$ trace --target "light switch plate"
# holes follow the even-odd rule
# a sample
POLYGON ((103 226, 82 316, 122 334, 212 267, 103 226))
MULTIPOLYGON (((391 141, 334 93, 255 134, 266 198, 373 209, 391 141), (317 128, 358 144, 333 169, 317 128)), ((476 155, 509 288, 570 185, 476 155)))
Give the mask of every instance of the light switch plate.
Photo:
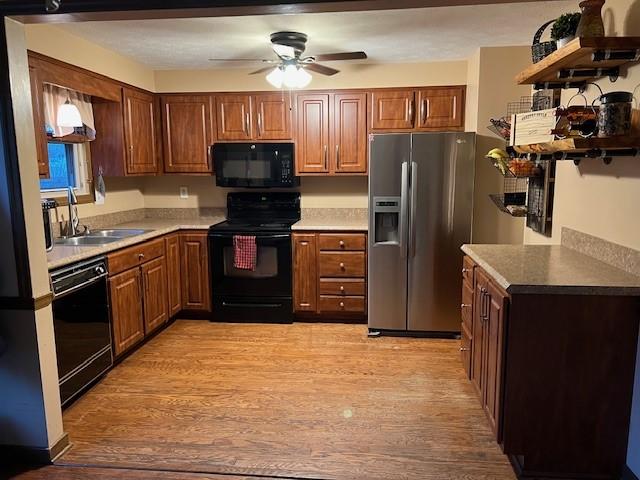
POLYGON ((185 186, 181 186, 179 189, 179 194, 181 199, 185 199, 189 198, 188 188, 185 186))

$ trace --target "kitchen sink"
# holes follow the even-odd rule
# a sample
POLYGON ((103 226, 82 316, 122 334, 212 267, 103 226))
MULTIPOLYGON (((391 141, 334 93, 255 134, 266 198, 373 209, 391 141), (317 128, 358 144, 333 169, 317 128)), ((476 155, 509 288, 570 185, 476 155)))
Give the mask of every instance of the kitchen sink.
POLYGON ((105 236, 78 236, 80 237, 75 237, 56 239, 55 244, 65 246, 95 246, 109 243, 120 240, 123 237, 105 236))
POLYGON ((149 232, 151 230, 137 229, 106 229, 100 230, 93 231, 85 237, 109 237, 126 238, 131 236, 140 235, 144 233, 149 232))

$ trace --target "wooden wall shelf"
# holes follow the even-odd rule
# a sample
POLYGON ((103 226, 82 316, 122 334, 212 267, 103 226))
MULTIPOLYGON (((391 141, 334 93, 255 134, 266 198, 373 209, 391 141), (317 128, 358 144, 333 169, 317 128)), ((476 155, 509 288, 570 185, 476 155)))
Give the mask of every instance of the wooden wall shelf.
POLYGON ((611 75, 611 69, 615 70, 622 65, 639 63, 640 57, 640 37, 594 37, 592 38, 577 38, 537 63, 532 65, 516 76, 516 82, 521 85, 526 84, 538 84, 546 82, 562 82, 589 81, 611 75), (560 71, 566 71, 571 69, 584 70, 583 74, 572 76, 562 75, 560 71), (597 69, 602 69, 599 73, 597 69))
POLYGON ((595 150, 623 150, 636 149, 640 148, 640 137, 622 137, 600 138, 570 138, 544 143, 514 146, 513 149, 518 153, 553 153, 557 152, 572 153, 585 152, 595 150))

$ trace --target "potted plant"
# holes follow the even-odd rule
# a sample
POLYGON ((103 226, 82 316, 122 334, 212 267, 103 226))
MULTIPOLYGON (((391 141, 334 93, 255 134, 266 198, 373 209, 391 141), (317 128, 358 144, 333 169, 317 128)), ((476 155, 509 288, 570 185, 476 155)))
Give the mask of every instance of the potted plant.
POLYGON ((551 32, 551 38, 556 41, 558 48, 561 48, 569 42, 575 37, 579 22, 581 17, 581 13, 567 13, 560 16, 553 25, 551 32))

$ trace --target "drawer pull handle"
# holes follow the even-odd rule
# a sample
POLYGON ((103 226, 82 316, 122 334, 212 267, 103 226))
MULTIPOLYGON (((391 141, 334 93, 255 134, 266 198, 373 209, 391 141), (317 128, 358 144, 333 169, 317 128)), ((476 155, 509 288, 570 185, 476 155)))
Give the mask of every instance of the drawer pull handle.
POLYGON ((470 271, 466 268, 462 268, 462 273, 465 274, 469 272, 470 271))
POLYGON ((463 352, 469 351, 469 348, 463 347, 462 348, 461 346, 460 351, 463 352))
POLYGON ((340 302, 339 306, 342 308, 346 307, 345 306, 344 302, 340 302))
POLYGON ((344 247, 345 245, 344 241, 342 240, 340 240, 339 243, 340 247, 344 247))
POLYGON ((140 260, 144 259, 144 255, 143 253, 139 253, 138 255, 138 259, 140 260))
POLYGON ((462 309, 471 307, 471 305, 470 304, 466 304, 462 303, 461 306, 462 309))

